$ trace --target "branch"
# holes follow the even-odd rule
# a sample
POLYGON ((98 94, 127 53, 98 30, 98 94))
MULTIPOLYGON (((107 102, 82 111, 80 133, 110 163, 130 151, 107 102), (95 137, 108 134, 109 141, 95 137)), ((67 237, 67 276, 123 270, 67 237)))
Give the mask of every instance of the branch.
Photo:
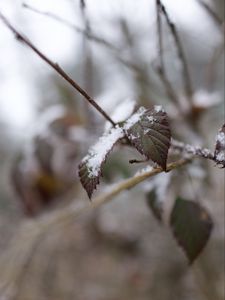
POLYGON ((217 161, 217 160, 214 154, 208 149, 190 145, 191 144, 185 144, 185 143, 174 140, 172 140, 171 145, 172 149, 181 153, 185 153, 203 158, 211 160, 217 163, 217 164, 221 164, 221 162, 217 161))
POLYGON ((182 65, 183 75, 184 88, 188 99, 190 100, 192 99, 193 91, 190 74, 189 73, 188 64, 186 58, 181 41, 178 34, 175 24, 171 21, 169 16, 164 5, 162 4, 161 0, 157 0, 157 4, 158 8, 162 13, 164 15, 169 28, 174 39, 175 44, 178 52, 178 56, 180 60, 182 65))
POLYGON ((176 93, 173 88, 173 87, 169 80, 167 76, 164 62, 163 47, 163 42, 162 23, 160 13, 159 4, 158 6, 158 1, 156 0, 156 6, 157 24, 157 28, 158 48, 160 62, 160 65, 156 70, 163 83, 166 90, 168 96, 175 104, 179 104, 176 93))
MULTIPOLYGON (((56 212, 47 214, 35 220, 25 222, 21 227, 19 232, 16 232, 13 249, 17 249, 23 253, 17 253, 16 259, 20 255, 21 255, 20 259, 13 260, 10 252, 6 253, 5 261, 9 260, 9 262, 14 266, 10 269, 11 273, 5 278, 0 278, 0 296, 4 296, 8 292, 10 287, 18 284, 18 288, 23 277, 30 264, 39 244, 46 235, 49 234, 50 230, 56 230, 64 226, 71 224, 76 218, 82 214, 100 206, 108 202, 123 191, 130 189, 147 179, 164 171, 159 167, 155 168, 149 167, 151 168, 140 172, 133 177, 119 183, 112 187, 111 191, 99 196, 92 202, 79 208, 73 204, 56 212)), ((169 171, 183 166, 191 161, 191 158, 184 159, 168 164, 167 169, 169 171)), ((9 268, 7 264, 7 270, 9 268)))
POLYGON ((77 84, 58 64, 53 62, 31 43, 27 37, 17 31, 5 17, 0 11, 0 18, 3 22, 12 32, 18 40, 26 45, 32 50, 44 61, 51 67, 59 74, 75 89, 97 110, 100 114, 114 126, 116 125, 115 123, 109 116, 96 102, 93 98, 88 95, 86 91, 77 84))
MULTIPOLYGON (((120 55, 121 53, 119 48, 118 48, 113 44, 109 42, 103 38, 97 36, 92 32, 82 29, 74 24, 61 17, 50 12, 41 11, 29 5, 24 3, 23 6, 33 12, 50 18, 64 25, 71 29, 76 31, 77 33, 85 35, 85 37, 99 45, 106 47, 108 49, 113 52, 116 59, 127 68, 134 72, 135 73, 139 74, 140 73, 140 69, 133 61, 125 60, 127 59, 121 57, 120 55)), ((152 84, 146 76, 142 78, 143 82, 148 86, 152 84)))
POLYGON ((201 0, 197 0, 200 5, 205 9, 208 14, 213 20, 219 28, 221 28, 223 24, 223 22, 220 18, 216 13, 208 4, 201 0))
POLYGON ((86 30, 79 27, 65 19, 55 14, 50 12, 44 11, 39 10, 25 3, 23 3, 23 7, 33 12, 43 16, 46 16, 64 25, 80 34, 84 35, 89 39, 110 49, 115 51, 120 50, 116 48, 114 44, 112 44, 104 39, 93 34, 94 33, 89 32, 86 30))

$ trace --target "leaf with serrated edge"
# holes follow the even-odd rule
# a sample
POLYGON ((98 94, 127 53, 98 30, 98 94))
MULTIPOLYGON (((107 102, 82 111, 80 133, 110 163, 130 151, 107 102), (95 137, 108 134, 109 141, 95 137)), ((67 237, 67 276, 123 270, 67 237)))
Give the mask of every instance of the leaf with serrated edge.
POLYGON ((104 134, 98 141, 95 145, 90 148, 88 153, 81 162, 79 166, 79 174, 80 180, 90 199, 91 199, 93 192, 96 188, 99 183, 99 179, 102 173, 102 165, 105 161, 108 155, 117 141, 125 136, 124 131, 118 126, 114 127, 109 132, 104 134))
POLYGON ((143 111, 139 118, 130 126, 126 126, 129 125, 129 121, 132 117, 128 119, 128 123, 125 123, 124 128, 126 132, 128 138, 132 145, 142 154, 148 159, 150 159, 155 162, 165 170, 166 170, 166 166, 169 147, 170 147, 171 133, 169 125, 168 118, 166 112, 162 110, 161 106, 156 106, 152 109, 143 111))
POLYGON ((201 252, 205 246, 210 236, 211 231, 213 226, 213 222, 207 210, 198 204, 192 201, 185 200, 179 197, 178 197, 175 202, 170 218, 170 225, 176 240, 186 254, 191 265, 193 262, 201 252))
POLYGON ((216 137, 216 142, 214 156, 218 164, 221 164, 224 168, 225 166, 225 124, 224 124, 219 131, 216 137))

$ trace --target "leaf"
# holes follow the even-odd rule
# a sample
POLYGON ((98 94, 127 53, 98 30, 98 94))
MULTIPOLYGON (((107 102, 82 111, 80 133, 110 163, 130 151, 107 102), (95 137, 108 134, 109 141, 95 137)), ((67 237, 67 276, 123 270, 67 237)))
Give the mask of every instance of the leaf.
POLYGON ((170 145, 171 133, 169 125, 168 118, 166 112, 162 110, 161 106, 156 106, 151 110, 145 110, 144 111, 142 107, 142 112, 135 122, 130 122, 134 115, 128 119, 124 126, 127 136, 132 145, 142 154, 148 159, 150 159, 155 162, 165 170, 166 170, 166 167, 168 152, 170 145))
POLYGON ((217 163, 218 164, 222 165, 223 168, 225 168, 225 123, 219 131, 216 137, 216 142, 214 154, 215 159, 217 163))
POLYGON ((117 126, 102 136, 95 145, 90 148, 88 153, 81 162, 79 166, 79 175, 81 183, 86 191, 90 199, 91 199, 93 192, 96 188, 99 183, 99 179, 102 174, 102 165, 105 161, 108 155, 117 141, 125 136, 123 129, 117 126))
POLYGON ((170 220, 170 224, 172 228, 173 233, 178 243, 187 255, 190 264, 194 263, 193 262, 201 252, 205 246, 210 236, 211 231, 213 227, 213 222, 210 216, 206 210, 197 203, 192 201, 188 201, 178 197, 175 202, 171 215, 170 220))
POLYGON ((148 206, 152 212, 155 218, 161 223, 162 221, 162 215, 163 211, 162 206, 162 202, 158 201, 157 194, 154 188, 153 190, 152 190, 146 194, 146 201, 148 206))

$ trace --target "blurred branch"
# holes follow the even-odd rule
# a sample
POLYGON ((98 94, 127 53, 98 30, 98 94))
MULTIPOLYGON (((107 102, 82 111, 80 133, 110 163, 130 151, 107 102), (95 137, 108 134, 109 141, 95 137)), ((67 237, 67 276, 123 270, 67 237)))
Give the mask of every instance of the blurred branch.
MULTIPOLYGON (((13 267, 11 268, 11 272, 6 279, 1 277, 0 284, 0 296, 4 296, 11 286, 16 287, 16 292, 18 292, 22 281, 36 252, 37 248, 45 236, 52 230, 56 230, 64 226, 71 224, 76 218, 82 214, 100 206, 108 202, 122 192, 132 188, 147 179, 160 173, 165 172, 159 167, 153 168, 148 171, 144 169, 136 175, 113 186, 111 190, 96 198, 91 202, 79 208, 74 204, 58 211, 43 216, 33 221, 28 221, 22 224, 19 231, 16 234, 13 249, 17 249, 16 256, 18 258, 18 250, 22 251, 22 259, 13 261, 13 267)), ((186 158, 168 164, 167 168, 168 172, 183 166, 191 161, 191 158, 186 158)), ((9 260, 11 262, 12 258, 10 253, 7 252, 5 261, 9 260)))
POLYGON ((156 0, 156 5, 157 25, 157 30, 158 48, 160 64, 159 67, 156 68, 156 70, 158 74, 161 79, 162 83, 163 83, 168 96, 173 102, 175 104, 179 104, 179 102, 176 93, 173 88, 173 87, 168 78, 166 72, 164 61, 163 44, 163 40, 162 23, 158 1, 156 0))
POLYGON ((172 35, 178 52, 178 56, 182 65, 182 71, 184 87, 186 94, 186 95, 190 102, 192 100, 193 90, 191 81, 191 77, 189 73, 188 64, 186 58, 181 41, 178 34, 175 24, 171 21, 169 16, 164 5, 162 4, 161 0, 157 0, 158 11, 159 10, 163 14, 165 18, 172 35))
POLYGON ((80 5, 82 10, 85 10, 86 8, 86 4, 85 0, 80 0, 80 5))
MULTIPOLYGON (((89 90, 90 93, 93 94, 93 80, 94 76, 93 69, 93 60, 92 49, 89 42, 88 35, 91 35, 91 29, 90 22, 88 18, 86 7, 86 3, 84 0, 80 0, 80 5, 81 13, 83 21, 83 24, 85 28, 85 33, 86 31, 87 35, 83 34, 82 37, 82 50, 84 58, 83 67, 83 80, 85 89, 89 90)), ((88 131, 93 131, 96 126, 95 121, 95 120, 89 106, 87 102, 86 103, 85 109, 86 113, 86 118, 88 126, 88 131)))
POLYGON ((213 9, 206 3, 202 0, 197 0, 200 5, 205 9, 208 14, 213 20, 220 29, 222 28, 223 22, 213 9))
MULTIPOLYGON (((113 44, 107 41, 106 39, 99 37, 92 32, 86 30, 79 27, 63 18, 60 17, 50 12, 41 11, 24 3, 23 6, 33 12, 50 18, 66 26, 80 34, 84 35, 85 37, 99 45, 105 47, 109 50, 113 52, 116 59, 123 65, 127 68, 134 72, 138 74, 140 73, 140 67, 134 63, 133 62, 121 57, 121 53, 119 49, 113 44)), ((149 82, 148 78, 144 77, 145 78, 142 78, 144 83, 148 86, 152 83, 150 82, 149 82)))
POLYGON ((212 87, 213 83, 215 83, 216 79, 215 73, 216 65, 224 53, 224 40, 223 43, 216 47, 210 59, 208 64, 206 66, 206 85, 210 90, 212 87))
POLYGON ((78 33, 84 35, 89 39, 95 42, 108 48, 116 51, 117 49, 114 44, 112 44, 104 39, 93 34, 94 33, 89 32, 86 30, 79 27, 65 19, 57 15, 50 12, 47 12, 39 10, 25 3, 23 3, 23 7, 33 12, 43 16, 46 16, 58 22, 59 22, 65 26, 69 27, 70 29, 74 30, 78 33))
POLYGON ((114 126, 116 125, 114 122, 106 112, 98 105, 94 99, 87 94, 87 92, 76 83, 58 64, 53 62, 29 41, 29 39, 22 34, 17 31, 5 17, 0 11, 0 18, 3 22, 12 32, 18 40, 26 45, 33 51, 44 61, 51 67, 59 74, 74 88, 90 103, 100 114, 114 126))

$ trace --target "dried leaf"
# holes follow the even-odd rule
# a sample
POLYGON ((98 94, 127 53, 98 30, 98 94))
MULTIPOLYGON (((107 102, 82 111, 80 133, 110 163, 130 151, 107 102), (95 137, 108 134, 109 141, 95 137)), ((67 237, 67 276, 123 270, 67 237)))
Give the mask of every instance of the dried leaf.
POLYGON ((186 254, 189 260, 189 263, 192 264, 193 262, 201 252, 205 246, 210 236, 211 231, 213 226, 213 222, 209 214, 206 209, 200 206, 199 204, 192 201, 188 201, 178 197, 175 202, 171 215, 170 220, 170 224, 172 228, 173 233, 177 241, 186 254))
POLYGON ((96 188, 99 183, 99 179, 102 174, 102 165, 105 161, 108 155, 117 141, 125 136, 123 129, 118 126, 113 128, 107 133, 103 135, 93 147, 91 147, 86 157, 82 161, 79 166, 79 174, 80 180, 90 199, 91 199, 93 192, 96 188))
POLYGON ((218 133, 216 137, 216 142, 214 155, 215 159, 218 164, 222 165, 223 169, 225 166, 225 124, 224 124, 218 133))
MULTIPOLYGON (((142 154, 148 159, 150 159, 155 162, 165 170, 166 170, 166 167, 168 152, 170 146, 171 134, 168 119, 166 112, 162 110, 161 106, 156 106, 151 110, 145 110, 136 121, 132 126, 124 126, 127 136, 133 146, 142 154)), ((128 120, 128 125, 129 121, 133 116, 128 120)))

